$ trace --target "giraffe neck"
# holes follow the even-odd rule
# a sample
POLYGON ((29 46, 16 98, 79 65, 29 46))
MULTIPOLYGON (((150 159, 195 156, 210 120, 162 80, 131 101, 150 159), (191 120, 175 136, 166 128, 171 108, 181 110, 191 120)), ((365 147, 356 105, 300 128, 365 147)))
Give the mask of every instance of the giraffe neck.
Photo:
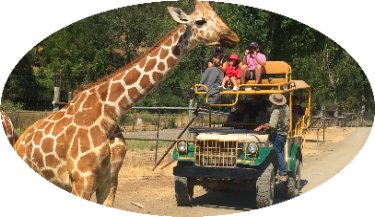
POLYGON ((105 102, 109 105, 116 107, 116 114, 111 115, 117 118, 125 111, 138 101, 164 79, 171 70, 195 45, 194 42, 189 44, 189 39, 191 36, 191 30, 184 25, 180 25, 176 28, 159 42, 150 52, 131 65, 131 66, 117 72, 112 78, 108 80, 108 93, 105 102))

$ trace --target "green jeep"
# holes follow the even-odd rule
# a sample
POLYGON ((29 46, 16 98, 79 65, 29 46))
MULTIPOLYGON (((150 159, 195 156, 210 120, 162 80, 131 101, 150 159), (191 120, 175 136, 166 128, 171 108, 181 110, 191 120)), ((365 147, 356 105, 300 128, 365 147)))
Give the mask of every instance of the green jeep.
MULTIPOLYGON (((240 129, 235 126, 227 127, 190 127, 189 131, 193 136, 193 140, 179 140, 176 144, 173 154, 173 159, 177 161, 177 166, 172 169, 175 177, 175 193, 177 206, 189 206, 193 197, 193 190, 195 185, 200 185, 209 190, 255 190, 256 203, 258 208, 269 206, 273 204, 275 188, 275 183, 279 183, 285 198, 291 198, 298 195, 300 187, 302 155, 301 150, 305 140, 305 134, 309 124, 311 97, 311 88, 303 81, 290 79, 291 69, 285 62, 277 61, 269 61, 266 65, 266 72, 273 75, 280 74, 286 77, 275 79, 264 79, 261 85, 249 82, 245 84, 238 85, 241 89, 237 91, 223 91, 219 94, 233 96, 233 104, 217 104, 209 106, 234 106, 238 101, 238 97, 245 95, 267 95, 275 93, 280 93, 286 96, 290 110, 290 124, 286 143, 284 147, 284 157, 288 172, 288 177, 286 181, 281 182, 278 177, 278 165, 275 151, 269 139, 270 133, 253 131, 256 123, 247 123, 253 127, 245 129, 240 129), (306 103, 303 114, 297 117, 293 113, 293 95, 301 90, 307 90, 306 103), (247 87, 259 86, 262 90, 254 90, 247 87)), ((201 84, 196 84, 195 93, 199 95, 205 95, 201 84)))

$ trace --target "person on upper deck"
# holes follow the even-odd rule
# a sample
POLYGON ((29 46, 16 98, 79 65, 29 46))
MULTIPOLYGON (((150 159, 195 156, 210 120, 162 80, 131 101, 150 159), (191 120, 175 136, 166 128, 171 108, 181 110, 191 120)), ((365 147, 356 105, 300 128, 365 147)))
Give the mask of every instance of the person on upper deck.
MULTIPOLYGON (((243 60, 243 64, 241 68, 241 84, 245 84, 247 80, 254 79, 255 77, 255 82, 256 84, 260 84, 262 78, 265 73, 265 71, 264 67, 266 63, 266 55, 261 52, 260 51, 259 45, 255 42, 251 42, 248 48, 246 48, 245 53, 243 60)), ((255 87, 252 88, 255 90, 260 90, 260 88, 255 86, 255 87)))
MULTIPOLYGON (((220 101, 220 95, 218 94, 220 90, 220 85, 223 79, 226 66, 226 59, 224 55, 224 51, 223 47, 219 47, 221 46, 215 48, 213 55, 208 59, 207 63, 207 67, 205 71, 203 73, 201 78, 200 83, 206 85, 208 89, 207 91, 208 99, 208 103, 216 103, 220 101)), ((202 87, 197 90, 201 91, 205 91, 204 87, 202 87)))
POLYGON ((213 55, 207 60, 207 66, 208 68, 212 67, 216 67, 222 71, 223 72, 225 72, 226 65, 227 59, 225 55, 224 54, 224 48, 220 46, 219 46, 215 48, 214 51, 213 55))
POLYGON ((240 77, 240 69, 239 64, 240 62, 237 54, 235 53, 233 53, 229 56, 227 65, 225 71, 225 75, 221 84, 220 88, 225 90, 227 89, 225 86, 229 79, 232 83, 233 87, 233 91, 237 91, 238 87, 237 86, 236 79, 239 79, 240 77))

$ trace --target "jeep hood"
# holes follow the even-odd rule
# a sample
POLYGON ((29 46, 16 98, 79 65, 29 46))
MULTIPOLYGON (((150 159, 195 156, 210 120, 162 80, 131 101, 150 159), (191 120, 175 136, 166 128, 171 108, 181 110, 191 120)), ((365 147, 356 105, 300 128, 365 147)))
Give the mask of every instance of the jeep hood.
POLYGON ((206 133, 202 133, 202 134, 197 135, 196 139, 202 141, 210 140, 226 142, 224 141, 248 142, 266 142, 268 138, 268 135, 250 134, 224 134, 226 135, 221 134, 209 133, 211 134, 206 133))

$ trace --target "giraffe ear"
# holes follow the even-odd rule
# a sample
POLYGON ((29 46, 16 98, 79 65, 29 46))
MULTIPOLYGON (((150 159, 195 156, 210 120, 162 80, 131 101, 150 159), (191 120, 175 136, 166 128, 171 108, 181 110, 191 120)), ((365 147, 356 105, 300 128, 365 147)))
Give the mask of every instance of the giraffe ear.
POLYGON ((179 23, 183 23, 185 24, 189 22, 189 18, 188 16, 182 9, 173 7, 167 7, 170 14, 175 21, 179 23))

